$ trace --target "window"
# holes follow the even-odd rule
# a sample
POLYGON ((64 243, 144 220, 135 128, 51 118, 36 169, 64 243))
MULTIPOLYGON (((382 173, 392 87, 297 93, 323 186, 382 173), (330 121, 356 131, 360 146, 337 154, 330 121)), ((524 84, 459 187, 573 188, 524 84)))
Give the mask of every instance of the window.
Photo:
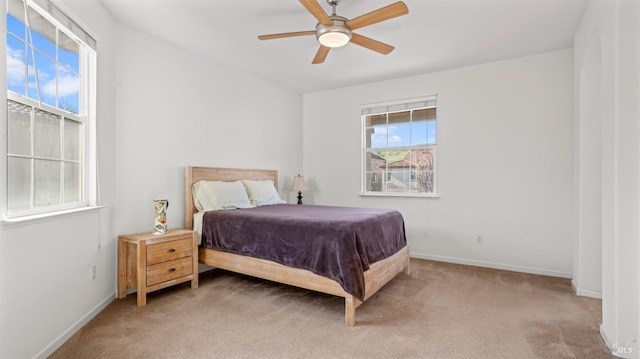
POLYGON ((95 195, 89 195, 95 188, 95 129, 94 105, 95 101, 95 41, 58 9, 46 0, 7 0, 6 44, 7 68, 7 218, 88 206, 95 203, 95 195))
POLYGON ((435 96, 378 104, 364 105, 362 109, 363 148, 362 155, 362 193, 366 195, 431 196, 435 194, 436 125, 436 100, 435 96))

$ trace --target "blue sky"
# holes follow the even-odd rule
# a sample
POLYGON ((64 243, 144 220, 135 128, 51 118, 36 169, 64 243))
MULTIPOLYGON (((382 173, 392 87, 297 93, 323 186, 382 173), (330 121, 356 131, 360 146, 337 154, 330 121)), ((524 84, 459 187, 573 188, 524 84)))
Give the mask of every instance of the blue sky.
POLYGON ((407 122, 396 123, 388 125, 377 125, 373 126, 374 132, 371 136, 371 148, 401 147, 431 144, 435 144, 436 138, 436 121, 416 121, 412 123, 407 122))
POLYGON ((7 89, 29 97, 38 100, 38 95, 35 75, 37 70, 40 89, 41 101, 52 106, 71 110, 76 113, 79 108, 79 54, 58 47, 56 62, 56 44, 35 31, 32 32, 35 51, 25 45, 30 43, 24 23, 7 13, 7 89), (28 81, 28 86, 24 86, 26 77, 28 81), (56 91, 58 95, 58 101, 56 105, 56 91), (35 52, 35 62, 32 59, 35 52))

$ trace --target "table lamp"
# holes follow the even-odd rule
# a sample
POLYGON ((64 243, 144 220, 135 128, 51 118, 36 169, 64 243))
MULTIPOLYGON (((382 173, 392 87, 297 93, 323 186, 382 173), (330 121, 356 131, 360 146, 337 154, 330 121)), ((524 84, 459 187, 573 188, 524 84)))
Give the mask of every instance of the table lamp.
POLYGON ((301 191, 309 189, 305 182, 304 177, 299 174, 293 178, 293 182, 289 190, 294 192, 297 191, 298 193, 298 200, 297 204, 302 206, 302 198, 301 191))

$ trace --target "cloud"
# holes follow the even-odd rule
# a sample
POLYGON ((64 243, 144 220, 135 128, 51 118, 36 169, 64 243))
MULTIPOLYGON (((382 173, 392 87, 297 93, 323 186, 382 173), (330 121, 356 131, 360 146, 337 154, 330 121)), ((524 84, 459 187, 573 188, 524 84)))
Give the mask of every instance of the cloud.
POLYGON ((385 135, 393 132, 399 128, 397 126, 389 125, 390 126, 385 125, 382 125, 378 126, 373 126, 375 134, 385 134, 385 135))
POLYGON ((385 145, 386 143, 386 134, 382 135, 375 133, 377 134, 372 135, 371 138, 372 145, 385 145))
MULTIPOLYGON (((74 74, 67 72, 62 72, 59 76, 57 84, 58 97, 61 98, 71 95, 76 95, 79 91, 79 81, 78 77, 74 74)), ((42 88, 44 94, 52 97, 56 95, 56 84, 55 77, 43 83, 42 88)))
POLYGON ((377 147, 374 145, 383 145, 394 143, 402 142, 402 138, 401 137, 396 135, 388 136, 385 134, 376 134, 371 136, 371 140, 372 144, 373 147, 377 147))
MULTIPOLYGON (((23 86, 25 79, 25 64, 23 60, 24 56, 24 50, 20 49, 14 49, 7 45, 7 84, 10 86, 23 86)), ((79 94, 79 77, 74 73, 63 69, 59 74, 57 84, 58 98, 79 94)), ((44 68, 39 67, 38 75, 43 95, 56 98, 56 79, 51 72, 47 72, 44 68)), ((29 87, 33 90, 36 86, 34 67, 30 64, 28 68, 29 78, 29 87)))
POLYGON ((373 147, 385 146, 392 143, 399 143, 403 141, 399 135, 391 135, 399 129, 398 126, 392 125, 379 125, 374 127, 374 132, 371 136, 371 143, 373 147))
POLYGON ((7 83, 10 85, 17 85, 24 84, 25 76, 25 65, 22 60, 24 51, 20 50, 13 49, 7 45, 7 83))
POLYGON ((379 126, 375 126, 373 127, 374 131, 375 134, 378 135, 386 134, 387 132, 387 126, 383 125, 379 126))

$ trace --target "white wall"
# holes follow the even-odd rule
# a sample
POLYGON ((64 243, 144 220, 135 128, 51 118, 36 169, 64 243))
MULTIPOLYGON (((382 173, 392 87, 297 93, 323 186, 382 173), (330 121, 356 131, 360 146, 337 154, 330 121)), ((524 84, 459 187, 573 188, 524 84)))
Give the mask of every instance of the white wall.
POLYGON ((573 158, 572 117, 572 49, 549 53, 323 92, 304 94, 303 153, 304 173, 311 187, 307 197, 316 204, 386 207, 398 209, 404 214, 411 256, 566 277, 571 277, 572 248, 571 231, 573 158), (360 197, 360 104, 436 94, 438 107, 437 190, 441 198, 388 198, 360 197), (483 235, 484 244, 475 244, 477 234, 483 235))
MULTIPOLYGON (((301 146, 301 122, 302 114, 301 95, 256 77, 230 69, 122 24, 118 34, 119 41, 117 75, 118 80, 117 133, 117 162, 118 204, 116 230, 118 234, 152 231, 153 225, 153 199, 166 198, 170 203, 167 213, 168 228, 184 227, 184 166, 207 166, 270 169, 278 169, 280 189, 284 187, 302 167, 301 146)), ((287 199, 290 193, 281 189, 281 198, 287 199)))
MULTIPOLYGON (((629 358, 640 358, 640 232, 638 227, 640 220, 640 93, 640 4, 636 1, 615 0, 599 1, 593 0, 589 5, 575 37, 575 76, 576 108, 583 110, 576 113, 577 140, 588 145, 580 147, 577 166, 583 174, 592 165, 588 162, 594 149, 587 148, 589 144, 598 145, 601 159, 600 170, 600 188, 595 194, 600 204, 588 201, 582 201, 585 197, 576 197, 574 206, 582 213, 597 214, 589 219, 597 222, 601 230, 598 238, 591 233, 581 234, 580 228, 585 226, 579 222, 576 238, 576 260, 582 268, 597 265, 597 261, 592 259, 595 255, 601 255, 602 271, 603 322, 600 331, 611 351, 618 356, 629 358), (586 104, 595 96, 599 95, 600 110, 594 115, 586 104), (601 241, 601 254, 595 248, 601 241)), ((597 274, 587 270, 578 270, 574 280, 578 285, 598 280, 597 274)), ((588 176, 579 176, 578 185, 594 183, 588 176)))
MULTIPOLYGON (((116 22, 98 0, 67 0, 57 3, 98 39, 98 139, 102 204, 107 208, 87 213, 11 226, 0 226, 0 358, 46 357, 114 298, 116 285, 116 239, 118 234, 151 231, 153 223, 152 199, 161 197, 169 199, 168 224, 172 229, 184 226, 183 203, 184 167, 190 165, 277 169, 280 173, 280 189, 284 188, 302 167, 301 140, 302 99, 300 95, 256 77, 227 68, 116 22), (91 281, 90 267, 97 263, 97 280, 91 281)), ((6 131, 6 100, 0 102, 0 136, 6 131)), ((0 166, 6 168, 6 152, 1 152, 0 166)), ((281 190, 281 197, 289 199, 289 191, 281 190)), ((5 189, 6 176, 1 176, 0 183, 5 189)), ((0 70, 0 81, 4 80, 5 72, 0 70)), ((6 68, 2 56, 0 68, 6 68)))
MULTIPOLYGON (((51 353, 87 321, 113 300, 115 288, 115 236, 113 214, 115 210, 115 125, 114 112, 115 106, 115 41, 112 19, 99 0, 75 0, 57 4, 93 35, 98 41, 98 110, 97 115, 98 137, 98 150, 100 157, 102 198, 105 209, 15 225, 0 225, 0 358, 16 358, 45 357, 51 353), (91 264, 97 264, 97 279, 91 280, 91 264)), ((6 96, 0 102, 0 126, 4 139, 6 128, 6 96)), ((0 167, 6 169, 6 146, 2 146, 0 154, 0 167)), ((0 82, 4 83, 5 69, 5 55, 0 61, 0 82)), ((6 188, 6 176, 3 171, 0 181, 2 188, 6 188)), ((0 20, 4 30, 6 20, 3 15, 0 20)), ((4 9, 5 1, 0 1, 0 7, 4 9)), ((5 46, 3 37, 1 48, 5 46)))

